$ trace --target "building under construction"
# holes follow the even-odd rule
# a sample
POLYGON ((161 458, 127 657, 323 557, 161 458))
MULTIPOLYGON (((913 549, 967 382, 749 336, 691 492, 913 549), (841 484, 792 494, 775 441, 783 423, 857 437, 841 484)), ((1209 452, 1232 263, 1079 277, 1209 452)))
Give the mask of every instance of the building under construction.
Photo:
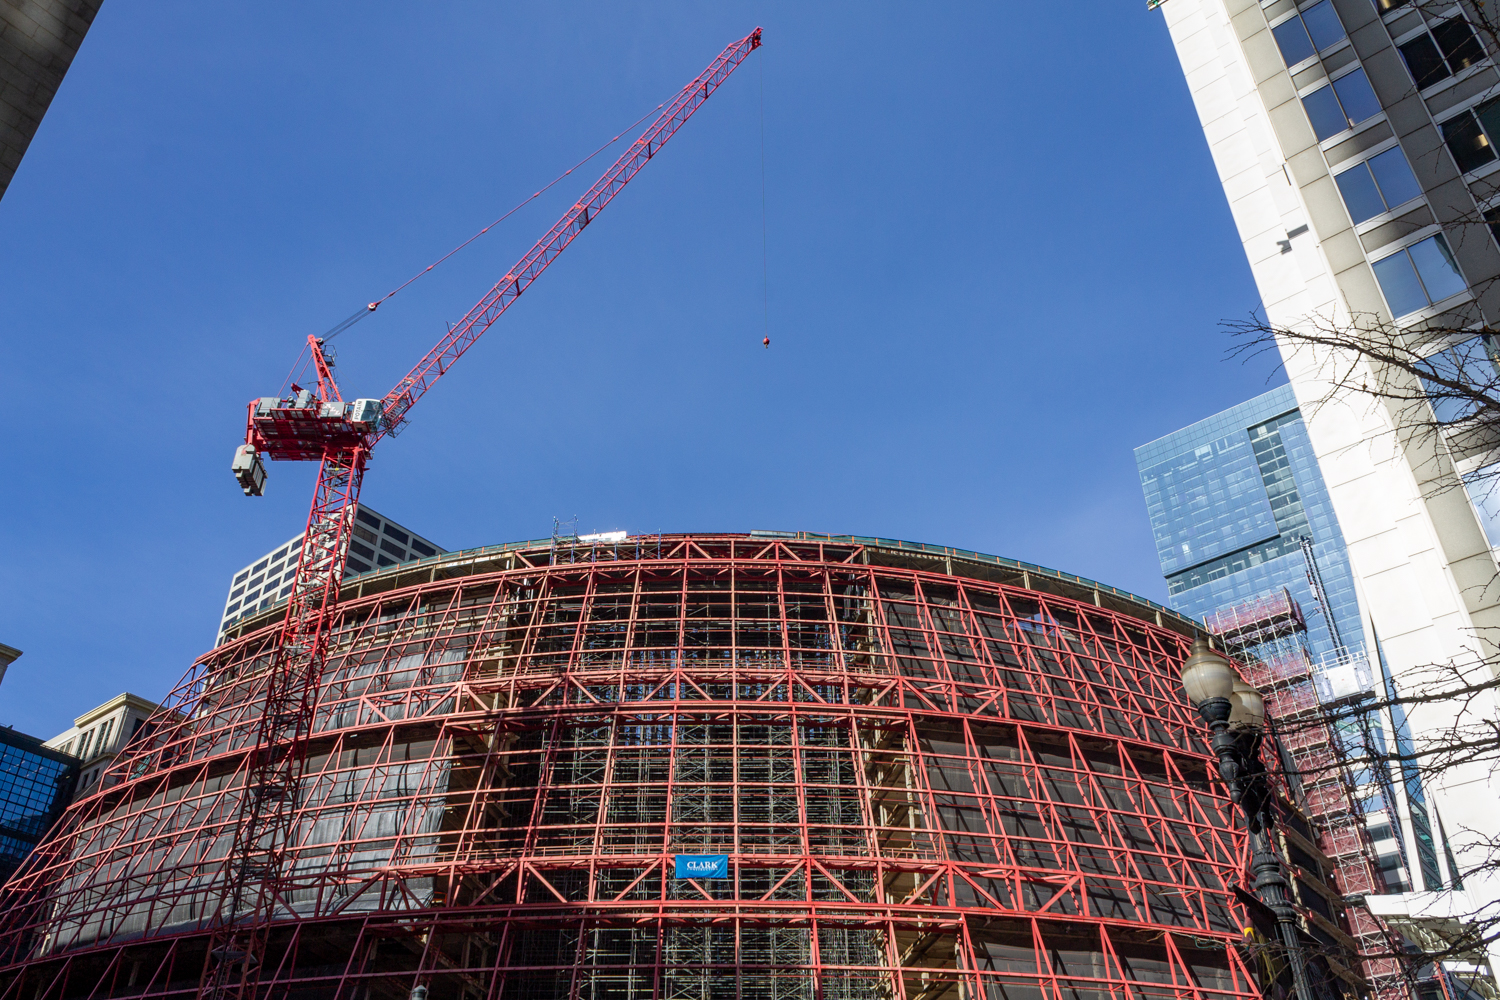
MULTIPOLYGON (((1195 629, 1168 610, 1097 583, 993 556, 872 538, 758 533, 635 537, 600 545, 553 539, 448 553, 347 579, 316 691, 310 749, 296 789, 284 867, 248 996, 326 998, 589 998, 1145 1000, 1262 996, 1242 905, 1245 842, 1176 673, 1195 629), (681 870, 684 854, 711 867, 681 870)), ((225 887, 254 873, 228 871, 281 613, 275 607, 232 628, 91 796, 77 802, 8 888, 0 998, 200 996, 226 921, 225 887)))

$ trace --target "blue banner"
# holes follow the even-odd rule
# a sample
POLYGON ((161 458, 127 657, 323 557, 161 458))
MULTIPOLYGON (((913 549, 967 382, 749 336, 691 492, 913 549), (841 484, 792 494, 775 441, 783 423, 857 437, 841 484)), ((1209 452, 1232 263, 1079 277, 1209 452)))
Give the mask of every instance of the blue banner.
POLYGON ((679 879, 729 879, 728 855, 720 854, 716 855, 675 855, 675 877, 679 879))

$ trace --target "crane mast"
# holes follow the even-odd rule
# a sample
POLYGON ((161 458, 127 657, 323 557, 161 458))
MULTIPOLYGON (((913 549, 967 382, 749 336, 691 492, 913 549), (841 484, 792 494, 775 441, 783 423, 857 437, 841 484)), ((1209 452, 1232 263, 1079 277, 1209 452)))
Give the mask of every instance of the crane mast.
MULTIPOLYGON (((761 42, 761 28, 729 46, 680 93, 607 171, 450 331, 382 399, 343 400, 335 378, 332 354, 318 337, 307 338, 317 379, 316 388, 293 385, 290 396, 260 398, 249 403, 245 443, 237 449, 232 468, 246 495, 261 495, 266 477, 264 459, 319 462, 317 482, 284 617, 265 672, 259 708, 247 746, 248 764, 230 851, 224 865, 225 888, 214 916, 215 933, 200 981, 199 995, 230 1000, 255 997, 271 917, 292 909, 294 892, 318 888, 337 874, 299 875, 287 869, 287 853, 296 847, 298 805, 330 635, 338 605, 353 518, 370 452, 379 440, 402 429, 413 406, 575 239, 761 42)), ((208 677, 203 690, 211 693, 215 678, 208 677)))

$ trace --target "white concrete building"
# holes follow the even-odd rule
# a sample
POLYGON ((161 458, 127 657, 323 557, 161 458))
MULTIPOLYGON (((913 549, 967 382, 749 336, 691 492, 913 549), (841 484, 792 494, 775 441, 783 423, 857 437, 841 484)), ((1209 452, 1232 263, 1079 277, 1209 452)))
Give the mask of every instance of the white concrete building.
MULTIPOLYGON (((282 602, 289 596, 296 570, 302 538, 300 534, 235 573, 229 587, 219 629, 220 639, 233 623, 282 602)), ((362 504, 357 506, 344 577, 348 578, 375 569, 445 553, 444 549, 362 504)))
POLYGON ((44 742, 44 746, 80 758, 80 772, 76 790, 78 796, 89 794, 97 785, 101 774, 128 742, 158 709, 158 705, 134 694, 123 693, 77 717, 73 727, 44 742))
MULTIPOLYGON (((1161 6, 1268 316, 1278 328, 1375 320, 1415 331, 1437 317, 1448 327, 1500 326, 1500 250, 1486 216, 1500 222, 1500 73, 1487 39, 1469 29, 1457 6, 1386 0, 1165 0, 1161 6)), ((1440 442, 1403 433, 1398 410, 1364 396, 1333 393, 1327 378, 1329 356, 1283 347, 1284 360, 1345 539, 1365 618, 1367 648, 1382 653, 1399 685, 1412 686, 1424 666, 1452 661, 1466 664, 1474 677, 1491 678, 1500 659, 1490 637, 1500 634, 1500 588, 1490 534, 1500 535, 1460 485, 1465 466, 1440 442)), ((1454 766, 1427 784, 1461 871, 1478 859, 1475 832, 1500 830, 1500 790, 1486 762, 1454 766)), ((1412 706, 1409 719, 1416 739, 1444 730, 1452 720, 1452 704, 1412 706)), ((1459 908, 1500 907, 1500 885, 1494 877, 1467 878, 1459 908)), ((1500 706, 1487 694, 1475 710, 1500 719, 1500 706)), ((1432 908, 1434 900, 1414 893, 1408 909, 1432 908)))

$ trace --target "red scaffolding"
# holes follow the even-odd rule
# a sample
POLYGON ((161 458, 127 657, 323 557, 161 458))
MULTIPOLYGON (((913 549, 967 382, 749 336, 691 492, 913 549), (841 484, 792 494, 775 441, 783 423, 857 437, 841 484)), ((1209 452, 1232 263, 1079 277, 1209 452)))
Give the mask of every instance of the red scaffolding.
MULTIPOLYGON (((258 981, 273 996, 406 999, 418 985, 441 997, 975 998, 1249 998, 1259 995, 1239 951, 1245 924, 1230 887, 1242 878, 1244 842, 1176 676, 1192 625, 1094 584, 1031 568, 852 542, 714 535, 453 553, 351 582, 331 630, 276 908, 258 981), (725 855, 728 879, 674 877, 676 854, 725 855)), ((0 999, 193 995, 207 961, 234 824, 247 784, 277 629, 270 611, 206 657, 173 700, 178 713, 110 772, 102 790, 78 803, 14 881, 1 929, 0 999)))

